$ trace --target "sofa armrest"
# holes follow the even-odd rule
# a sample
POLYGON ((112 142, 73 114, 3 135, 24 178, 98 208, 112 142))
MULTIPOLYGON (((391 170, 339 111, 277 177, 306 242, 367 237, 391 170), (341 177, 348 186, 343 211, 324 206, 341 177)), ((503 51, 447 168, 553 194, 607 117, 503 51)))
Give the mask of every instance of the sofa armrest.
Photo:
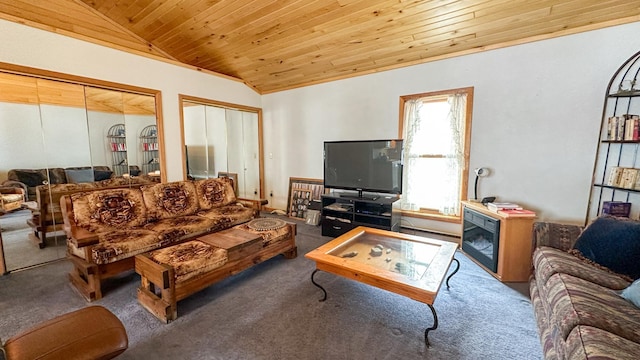
POLYGON ((583 226, 548 222, 534 222, 532 236, 532 248, 534 251, 537 247, 546 246, 556 248, 565 251, 567 251, 571 249, 584 228, 583 226))
POLYGON ((80 248, 99 243, 97 234, 82 228, 76 227, 72 227, 68 233, 71 236, 68 236, 68 240, 72 242, 77 248, 80 248))
POLYGON ((61 210, 64 222, 64 230, 67 235, 67 239, 71 242, 78 248, 84 247, 98 243, 98 236, 94 233, 78 226, 77 225, 73 213, 73 205, 70 196, 66 195, 61 197, 60 202, 61 210))
POLYGON ((253 199, 241 198, 237 198, 236 202, 242 204, 243 206, 251 208, 257 210, 262 210, 262 207, 268 203, 268 200, 264 199, 253 199))

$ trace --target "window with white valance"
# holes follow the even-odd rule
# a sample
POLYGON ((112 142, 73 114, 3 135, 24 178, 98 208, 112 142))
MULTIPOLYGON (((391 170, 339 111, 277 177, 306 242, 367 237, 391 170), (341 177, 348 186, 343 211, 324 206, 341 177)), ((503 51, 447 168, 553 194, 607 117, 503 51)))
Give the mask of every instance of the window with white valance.
POLYGON ((465 88, 431 93, 411 95, 401 97, 401 126, 404 143, 404 162, 402 208, 406 213, 433 214, 455 217, 460 217, 460 201, 467 190, 467 186, 473 88, 465 88))

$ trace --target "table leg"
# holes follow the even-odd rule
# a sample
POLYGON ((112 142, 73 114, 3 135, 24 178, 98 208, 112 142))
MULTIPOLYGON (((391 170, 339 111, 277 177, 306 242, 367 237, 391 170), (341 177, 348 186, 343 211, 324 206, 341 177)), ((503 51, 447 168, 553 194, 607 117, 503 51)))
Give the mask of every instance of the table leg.
POLYGON ((433 326, 426 329, 425 332, 425 343, 428 348, 430 347, 430 343, 428 339, 428 335, 429 331, 437 329, 438 325, 438 320, 437 315, 435 309, 432 304, 427 304, 431 310, 433 315, 434 321, 434 322, 433 326))
POLYGON ((454 271, 447 277, 446 282, 447 289, 451 288, 450 287, 449 284, 449 280, 453 275, 457 273, 460 267, 460 265, 459 261, 455 258, 451 259, 454 261, 455 261, 456 265, 457 265, 454 271))
POLYGON ((319 299, 320 303, 321 302, 325 301, 327 297, 327 293, 325 289, 320 285, 314 281, 314 276, 319 270, 317 269, 313 271, 313 272, 311 275, 311 280, 314 285, 322 290, 324 295, 322 299, 319 299))

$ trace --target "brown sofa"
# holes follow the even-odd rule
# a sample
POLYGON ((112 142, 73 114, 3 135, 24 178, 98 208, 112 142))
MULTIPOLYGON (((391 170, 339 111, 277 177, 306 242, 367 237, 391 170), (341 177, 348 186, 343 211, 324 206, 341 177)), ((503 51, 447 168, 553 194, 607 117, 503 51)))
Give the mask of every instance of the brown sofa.
POLYGON ((142 175, 144 176, 118 177, 112 177, 105 180, 80 183, 64 183, 48 185, 40 185, 35 188, 36 202, 29 202, 27 207, 31 210, 32 214, 31 219, 27 220, 27 224, 33 229, 34 233, 39 239, 39 247, 43 249, 46 245, 47 233, 63 230, 63 217, 60 208, 60 200, 63 196, 72 194, 78 192, 90 191, 96 189, 108 189, 130 187, 138 187, 159 182, 159 178, 142 175))
POLYGON ((533 274, 530 280, 530 292, 545 359, 637 359, 640 354, 640 309, 619 295, 620 291, 628 287, 631 283, 625 275, 617 274, 602 266, 587 260, 572 250, 583 229, 579 226, 558 224, 545 222, 534 223, 533 238, 534 251, 533 258, 533 274))
POLYGON ((182 242, 200 235, 229 228, 257 217, 262 203, 258 201, 236 199, 231 178, 214 178, 195 181, 182 181, 142 186, 138 188, 124 188, 75 193, 62 198, 61 203, 65 229, 68 239, 68 256, 75 267, 69 275, 71 283, 89 302, 102 297, 101 284, 103 280, 134 268, 136 255, 182 242))
POLYGON ((7 172, 7 180, 3 182, 3 186, 21 186, 26 192, 28 201, 36 201, 36 187, 46 184, 63 184, 81 182, 88 182, 87 176, 86 172, 91 172, 92 177, 90 181, 99 181, 108 179, 112 177, 113 173, 108 166, 87 166, 83 167, 56 168, 42 169, 12 169, 7 172))

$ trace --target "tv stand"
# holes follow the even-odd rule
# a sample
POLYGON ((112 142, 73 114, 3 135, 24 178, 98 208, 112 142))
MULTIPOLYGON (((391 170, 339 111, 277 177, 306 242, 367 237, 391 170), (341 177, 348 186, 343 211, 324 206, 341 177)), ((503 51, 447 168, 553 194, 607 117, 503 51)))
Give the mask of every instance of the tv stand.
POLYGON ((357 195, 356 195, 352 193, 339 193, 339 196, 343 198, 359 199, 366 200, 370 200, 374 201, 381 197, 380 196, 374 195, 364 195, 363 190, 357 190, 357 195))
POLYGON ((372 197, 362 196, 360 191, 357 196, 353 194, 330 194, 322 195, 322 208, 321 212, 322 230, 322 235, 325 236, 337 237, 358 226, 364 226, 386 230, 400 232, 400 206, 399 197, 391 195, 387 196, 376 196, 372 197))

